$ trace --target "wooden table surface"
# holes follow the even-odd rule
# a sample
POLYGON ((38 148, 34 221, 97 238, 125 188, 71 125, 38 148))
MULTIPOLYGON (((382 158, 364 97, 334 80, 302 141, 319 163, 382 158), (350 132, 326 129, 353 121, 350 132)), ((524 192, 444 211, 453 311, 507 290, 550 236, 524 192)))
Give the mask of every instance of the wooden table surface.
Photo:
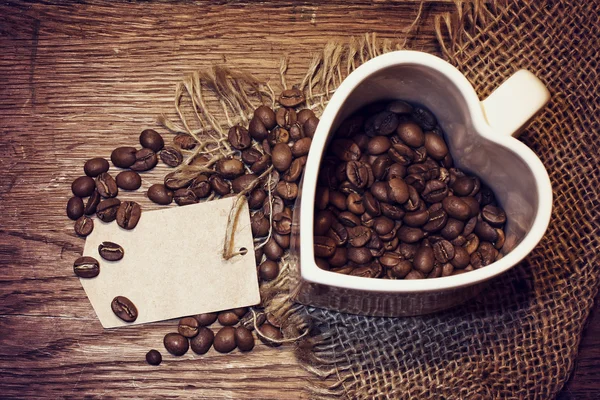
MULTIPOLYGON (((319 49, 330 39, 375 32, 381 37, 398 38, 416 15, 416 3, 377 1, 285 2, 224 2, 166 3, 132 2, 122 3, 96 2, 60 5, 8 1, 0 6, 0 397, 167 397, 182 396, 198 398, 307 398, 307 381, 311 376, 299 366, 288 346, 273 350, 260 344, 249 354, 220 355, 213 352, 201 357, 189 353, 177 359, 167 354, 161 367, 147 366, 143 357, 150 348, 162 349, 162 336, 175 328, 176 321, 103 331, 79 282, 72 274, 72 261, 81 254, 84 242, 74 232, 64 210, 73 178, 82 175, 82 163, 92 156, 108 156, 117 145, 136 145, 140 130, 156 126, 155 119, 160 112, 173 113, 172 102, 175 84, 187 73, 222 62, 276 82, 281 54, 290 56, 289 83, 297 82, 306 70, 312 49, 319 49)), ((593 396, 600 387, 599 342, 600 318, 595 316, 583 340, 575 374, 561 396, 565 399, 593 396)), ((431 23, 435 14, 453 9, 452 1, 433 1, 424 8, 424 24, 409 45, 422 51, 438 51, 431 23)), ((143 175, 143 189, 161 180, 167 169, 160 167, 143 175)), ((145 209, 154 208, 141 191, 125 196, 140 202, 145 209)))

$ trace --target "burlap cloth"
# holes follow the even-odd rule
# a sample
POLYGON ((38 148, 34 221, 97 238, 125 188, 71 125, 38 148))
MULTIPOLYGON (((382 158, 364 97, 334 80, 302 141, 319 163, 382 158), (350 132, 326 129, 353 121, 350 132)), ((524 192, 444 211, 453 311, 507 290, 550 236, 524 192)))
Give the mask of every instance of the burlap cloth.
MULTIPOLYGON (((599 71, 600 36, 599 1, 512 1, 500 5, 485 5, 479 2, 457 5, 456 12, 436 18, 436 25, 443 56, 465 74, 482 99, 519 68, 525 68, 537 75, 549 88, 553 99, 520 137, 541 159, 549 173, 554 191, 554 209, 548 232, 533 252, 519 265, 490 284, 489 289, 463 306, 433 315, 398 319, 363 317, 291 304, 287 296, 289 283, 287 257, 283 259, 281 276, 276 282, 262 286, 264 305, 286 321, 285 337, 297 337, 311 324, 319 334, 302 340, 297 346, 297 357, 316 377, 310 384, 311 398, 343 397, 353 399, 395 398, 430 399, 553 398, 560 391, 572 370, 583 327, 598 289, 600 175, 597 171, 600 138, 599 119, 600 76, 599 71)), ((203 144, 195 153, 206 152, 220 157, 232 153, 223 139, 228 126, 238 122, 247 123, 254 107, 261 103, 274 103, 275 95, 270 86, 240 72, 217 68, 195 74, 179 86, 176 103, 181 121, 160 120, 172 130, 188 132, 198 136, 203 144), (201 127, 191 128, 179 106, 189 98, 201 127)), ((308 104, 319 116, 336 87, 346 75, 367 59, 407 44, 379 40, 372 34, 360 39, 329 45, 313 58, 304 81, 295 83, 307 93, 308 104)), ((202 169, 187 165, 180 173, 196 173, 202 169)), ((282 65, 282 86, 286 86, 284 61, 282 65)))

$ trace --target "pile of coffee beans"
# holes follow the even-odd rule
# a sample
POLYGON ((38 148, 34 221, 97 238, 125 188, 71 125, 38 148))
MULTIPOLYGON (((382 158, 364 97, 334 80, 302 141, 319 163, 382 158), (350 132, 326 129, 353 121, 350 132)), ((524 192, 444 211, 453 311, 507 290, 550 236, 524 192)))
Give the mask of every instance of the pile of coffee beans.
POLYGON ((484 267, 501 257, 499 251, 504 243, 505 212, 499 207, 491 190, 476 176, 454 167, 453 161, 435 116, 425 108, 400 100, 390 102, 370 104, 348 118, 341 124, 328 148, 321 165, 315 202, 314 233, 314 250, 316 263, 320 268, 340 273, 369 278, 410 279, 436 278, 458 274, 484 267))

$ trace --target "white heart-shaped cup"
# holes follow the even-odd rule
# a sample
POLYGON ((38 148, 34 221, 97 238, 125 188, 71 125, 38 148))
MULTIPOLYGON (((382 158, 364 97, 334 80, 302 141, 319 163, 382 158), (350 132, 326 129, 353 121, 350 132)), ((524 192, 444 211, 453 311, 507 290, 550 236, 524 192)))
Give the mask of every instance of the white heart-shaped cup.
POLYGON ((325 109, 313 139, 304 174, 299 205, 296 209, 293 245, 294 249, 297 281, 292 293, 295 300, 303 304, 363 315, 390 316, 420 315, 446 309, 466 301, 480 292, 488 280, 512 268, 532 251, 544 234, 549 223, 552 205, 552 190, 547 172, 537 156, 515 137, 523 127, 549 100, 549 92, 540 80, 526 70, 518 71, 481 102, 471 84, 455 67, 435 56, 417 51, 396 51, 379 56, 365 63, 349 75, 338 88, 325 109), (315 263, 313 247, 313 222, 316 185, 322 156, 335 131, 344 119, 363 106, 376 101, 402 99, 425 106, 435 114, 443 131, 456 166, 476 174, 493 189, 497 199, 507 214, 506 237, 502 258, 488 266, 461 275, 419 280, 399 280, 377 279, 345 275, 320 269, 315 263))

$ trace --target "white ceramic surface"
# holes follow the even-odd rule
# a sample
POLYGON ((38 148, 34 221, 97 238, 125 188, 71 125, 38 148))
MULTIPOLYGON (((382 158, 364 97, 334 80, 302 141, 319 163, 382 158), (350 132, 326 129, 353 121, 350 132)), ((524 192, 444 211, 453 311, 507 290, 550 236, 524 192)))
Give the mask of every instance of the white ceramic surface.
POLYGON ((336 91, 324 112, 314 137, 304 174, 299 212, 296 218, 299 222, 299 267, 294 298, 301 303, 359 314, 390 316, 423 314, 451 307, 467 300, 479 292, 486 281, 510 269, 527 255, 541 239, 548 226, 552 203, 552 191, 547 172, 539 159, 529 148, 514 137, 522 128, 549 100, 549 91, 534 75, 524 70, 519 71, 481 103, 467 79, 455 68, 441 59, 426 53, 411 51, 398 51, 385 54, 368 61, 348 76, 336 91), (401 99, 423 105, 435 114, 443 130, 456 166, 477 174, 493 189, 498 200, 507 213, 506 243, 502 251, 504 257, 489 266, 464 274, 441 278, 405 281, 401 280, 373 279, 344 275, 320 269, 315 263, 313 249, 313 220, 315 191, 320 162, 326 147, 340 123, 360 107, 375 101, 401 99))

